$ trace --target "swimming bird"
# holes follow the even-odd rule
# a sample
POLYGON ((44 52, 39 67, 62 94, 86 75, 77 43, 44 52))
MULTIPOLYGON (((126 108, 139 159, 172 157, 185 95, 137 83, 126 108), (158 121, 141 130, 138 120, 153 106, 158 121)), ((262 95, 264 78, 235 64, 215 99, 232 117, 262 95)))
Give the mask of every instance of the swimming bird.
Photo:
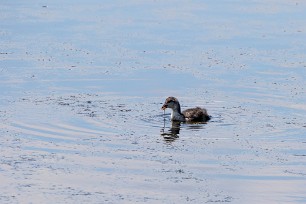
POLYGON ((172 121, 187 122, 205 122, 209 120, 210 120, 211 117, 208 114, 206 109, 198 107, 194 108, 186 109, 185 111, 181 112, 181 109, 180 104, 177 98, 173 97, 168 97, 163 105, 161 109, 164 110, 167 108, 168 108, 172 109, 171 118, 172 121))

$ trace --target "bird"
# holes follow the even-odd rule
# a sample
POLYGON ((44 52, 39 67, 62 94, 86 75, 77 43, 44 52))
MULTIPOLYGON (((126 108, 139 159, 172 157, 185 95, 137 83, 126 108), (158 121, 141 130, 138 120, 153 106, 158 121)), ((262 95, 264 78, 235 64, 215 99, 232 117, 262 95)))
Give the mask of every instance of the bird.
POLYGON ((206 109, 198 107, 194 108, 187 109, 182 112, 181 113, 181 109, 180 104, 177 98, 171 96, 166 99, 161 109, 164 110, 168 108, 172 109, 171 118, 172 121, 185 122, 206 122, 211 119, 211 116, 209 116, 206 109))

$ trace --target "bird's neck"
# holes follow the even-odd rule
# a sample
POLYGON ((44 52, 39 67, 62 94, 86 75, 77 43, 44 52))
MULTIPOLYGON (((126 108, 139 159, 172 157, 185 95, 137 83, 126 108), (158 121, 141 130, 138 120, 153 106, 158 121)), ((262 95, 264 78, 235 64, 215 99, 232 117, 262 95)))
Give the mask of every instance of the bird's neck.
POLYGON ((184 116, 181 112, 180 106, 179 105, 177 106, 172 109, 171 118, 172 120, 177 121, 185 121, 185 120, 184 116))
POLYGON ((177 112, 177 113, 181 114, 181 108, 179 102, 178 105, 177 103, 173 109, 173 112, 177 112))

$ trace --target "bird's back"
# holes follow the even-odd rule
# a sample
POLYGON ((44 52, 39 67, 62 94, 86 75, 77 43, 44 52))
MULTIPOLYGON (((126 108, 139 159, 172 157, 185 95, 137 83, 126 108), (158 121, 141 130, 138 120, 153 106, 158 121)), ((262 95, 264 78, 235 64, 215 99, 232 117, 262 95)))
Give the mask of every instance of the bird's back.
POLYGON ((199 107, 195 107, 197 108, 193 108, 187 109, 181 113, 184 115, 187 122, 204 122, 209 120, 210 118, 210 117, 207 113, 206 109, 201 108, 199 107))

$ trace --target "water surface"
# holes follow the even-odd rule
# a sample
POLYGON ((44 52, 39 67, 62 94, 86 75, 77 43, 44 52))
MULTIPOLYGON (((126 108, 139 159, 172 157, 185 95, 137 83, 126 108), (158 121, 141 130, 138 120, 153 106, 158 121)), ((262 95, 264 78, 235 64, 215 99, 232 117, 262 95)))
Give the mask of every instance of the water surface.
POLYGON ((270 1, 232 2, 224 1, 212 2, 148 1, 144 2, 132 1, 92 1, 66 2, 26 2, 18 1, 1 3, 0 54, 0 119, 1 123, 0 152, 1 203, 137 203, 219 203, 223 202, 240 203, 304 203, 306 184, 306 121, 305 89, 306 85, 305 14, 306 4, 301 1, 270 1), (212 120, 205 124, 171 124, 168 110, 165 114, 159 109, 167 96, 176 96, 180 101, 183 109, 198 106, 207 107, 212 120))

